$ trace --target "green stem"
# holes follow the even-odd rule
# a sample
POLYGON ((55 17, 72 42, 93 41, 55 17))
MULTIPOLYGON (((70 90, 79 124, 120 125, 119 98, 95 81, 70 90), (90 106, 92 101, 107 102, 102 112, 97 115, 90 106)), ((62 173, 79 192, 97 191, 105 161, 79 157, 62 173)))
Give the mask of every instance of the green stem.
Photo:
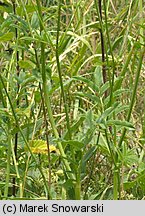
POLYGON ((120 171, 119 173, 119 168, 115 166, 113 172, 113 198, 114 200, 118 200, 118 196, 119 186, 119 177, 120 171))
MULTIPOLYGON (((115 71, 115 63, 112 47, 109 33, 108 24, 107 12, 106 1, 104 0, 103 1, 105 15, 105 19, 106 33, 108 41, 109 48, 112 59, 112 78, 109 74, 109 78, 111 78, 110 83, 110 96, 109 107, 112 106, 112 105, 114 101, 114 94, 113 96, 114 92, 113 89, 114 85, 115 71)), ((119 181, 118 183, 119 176, 118 176, 119 174, 118 169, 116 165, 117 163, 117 158, 116 151, 114 151, 114 163, 113 180, 113 196, 114 200, 117 200, 118 199, 118 195, 119 181)), ((116 147, 116 127, 114 124, 114 137, 113 141, 114 143, 114 147, 116 147)), ((113 113, 113 119, 115 119, 115 113, 113 113)), ((112 132, 112 127, 111 130, 112 132)))
POLYGON ((125 75, 127 70, 127 68, 129 64, 133 53, 135 48, 135 42, 129 53, 125 63, 124 64, 124 65, 120 74, 119 77, 118 81, 116 81, 114 87, 114 91, 117 91, 115 90, 120 89, 121 86, 125 75))
MULTIPOLYGON (((42 41, 41 43, 41 71, 43 83, 43 87, 45 103, 46 105, 49 118, 50 122, 54 135, 57 140, 59 140, 59 134, 57 130, 53 116, 52 110, 51 107, 51 103, 50 99, 49 94, 47 83, 46 74, 45 63, 46 65, 45 58, 45 45, 42 41)), ((63 160, 64 165, 66 169, 66 171, 68 175, 71 179, 74 179, 74 175, 71 173, 71 169, 69 164, 67 160, 67 158, 62 145, 60 141, 58 141, 57 144, 61 155, 63 160)), ((37 4, 38 11, 39 15, 40 20, 41 18, 40 25, 40 31, 41 33, 43 29, 42 20, 43 20, 41 8, 40 1, 38 0, 36 0, 37 4)))
MULTIPOLYGON (((20 74, 19 61, 20 58, 18 48, 18 30, 16 26, 15 31, 15 37, 17 50, 16 53, 16 74, 18 78, 20 74)), ((15 140, 14 151, 16 159, 17 161, 17 152, 18 144, 19 136, 18 131, 15 135, 15 140)), ((13 8, 13 12, 15 16, 17 15, 16 10, 16 1, 14 0, 12 0, 13 8)), ((14 197, 16 192, 15 183, 15 176, 13 179, 13 185, 12 192, 13 190, 13 195, 14 197)), ((19 92, 20 86, 18 82, 17 83, 17 95, 19 92)), ((19 107, 19 99, 17 99, 16 102, 16 106, 19 107)), ((17 128, 17 125, 16 126, 17 128)))
POLYGON ((113 70, 111 82, 110 91, 110 102, 109 106, 111 106, 113 102, 113 88, 114 84, 115 70, 115 62, 113 53, 112 48, 111 42, 109 34, 108 23, 107 13, 106 2, 107 1, 103 0, 104 9, 105 15, 105 21, 106 33, 109 47, 111 56, 112 58, 112 70, 113 70))
POLYGON ((141 25, 140 28, 139 32, 140 34, 140 43, 143 44, 144 42, 143 35, 144 37, 144 31, 142 26, 144 22, 143 13, 143 1, 141 0, 139 0, 139 10, 140 24, 141 25))
MULTIPOLYGON (((67 102, 66 97, 64 90, 63 82, 62 77, 60 64, 59 57, 59 41, 60 25, 61 9, 61 0, 58 3, 58 16, 57 27, 56 44, 56 56, 57 68, 59 76, 61 90, 64 106, 66 118, 66 121, 68 133, 69 138, 71 141, 72 134, 71 136, 70 122, 69 118, 67 102)), ((75 198, 76 200, 80 200, 81 196, 81 187, 80 172, 81 172, 79 168, 77 168, 74 164, 73 167, 76 171, 76 176, 75 193, 75 198)), ((75 155, 73 147, 70 147, 72 156, 72 161, 75 161, 75 155)))
POLYGON ((75 191, 75 198, 76 200, 80 200, 81 198, 81 183, 80 172, 81 172, 79 168, 78 173, 76 178, 75 191))
MULTIPOLYGON (((138 84, 141 70, 143 58, 145 53, 145 46, 141 51, 140 53, 138 66, 136 75, 135 80, 134 88, 132 94, 130 105, 126 121, 128 121, 129 123, 131 116, 131 115, 133 108, 134 104, 137 91, 138 84)), ((121 147, 123 141, 126 133, 126 129, 124 129, 121 137, 119 141, 119 147, 121 147)))
POLYGON ((4 198, 7 199, 8 197, 8 193, 10 178, 10 171, 11 157, 11 136, 8 132, 8 146, 7 159, 7 163, 6 174, 5 187, 4 194, 4 198))
POLYGON ((58 10, 58 15, 57 30, 56 45, 56 56, 57 68, 59 76, 60 83, 62 96, 65 110, 66 118, 67 128, 69 136, 70 141, 71 139, 71 135, 70 124, 68 112, 68 108, 66 98, 64 91, 64 89, 62 77, 60 65, 59 56, 59 39, 60 25, 61 9, 61 1, 59 1, 58 10))
POLYGON ((19 189, 20 193, 19 197, 22 198, 23 196, 23 188, 21 179, 19 174, 18 165, 15 153, 14 148, 12 142, 11 143, 11 148, 13 160, 13 163, 15 167, 17 178, 19 185, 19 189))
MULTIPOLYGON (((143 58, 145 53, 145 46, 141 51, 140 53, 138 66, 136 75, 135 80, 134 88, 132 94, 130 105, 130 106, 127 117, 126 121, 128 121, 129 123, 131 116, 134 104, 137 91, 138 84, 141 70, 143 58)), ((127 131, 125 127, 122 133, 121 137, 118 144, 118 147, 121 148, 126 132, 127 131)), ((120 174, 118 175, 119 177, 119 183, 120 181, 120 174)), ((120 192, 120 188, 119 186, 119 190, 120 192)))
MULTIPOLYGON (((102 60, 102 73, 104 85, 106 83, 107 79, 106 69, 105 60, 105 51, 106 53, 105 47, 104 32, 103 24, 102 9, 102 0, 98 0, 98 5, 97 2, 96 0, 94 1, 95 3, 95 5, 99 21, 100 27, 100 34, 101 44, 102 60)), ((105 99, 107 96, 107 91, 105 91, 105 99)))
POLYGON ((45 126, 46 141, 47 145, 47 151, 48 163, 49 171, 48 176, 48 180, 49 190, 51 190, 51 165, 50 150, 50 146, 48 134, 49 129, 48 128, 48 124, 46 112, 44 100, 43 93, 41 88, 41 84, 39 82, 39 86, 41 97, 42 105, 44 118, 45 126))

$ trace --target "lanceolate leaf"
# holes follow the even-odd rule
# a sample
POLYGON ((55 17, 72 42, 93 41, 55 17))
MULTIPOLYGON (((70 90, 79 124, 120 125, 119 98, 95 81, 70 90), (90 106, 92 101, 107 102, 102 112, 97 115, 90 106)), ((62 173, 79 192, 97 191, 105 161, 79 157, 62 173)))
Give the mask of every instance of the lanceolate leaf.
POLYGON ((79 77, 75 76, 74 75, 73 80, 77 80, 85 83, 89 86, 88 87, 92 88, 93 90, 99 92, 99 88, 96 86, 98 85, 96 85, 91 81, 88 79, 81 76, 77 76, 79 77))
POLYGON ((117 120, 109 120, 105 123, 108 125, 113 125, 118 126, 125 127, 129 128, 134 129, 133 124, 129 122, 125 121, 117 120))
POLYGON ((82 160, 82 172, 84 172, 86 168, 86 164, 91 157, 92 157, 96 150, 97 146, 92 146, 87 152, 84 156, 82 160))
POLYGON ((116 102, 113 107, 110 107, 104 111, 104 113, 97 119, 97 123, 100 123, 106 119, 106 117, 110 116, 115 110, 118 105, 118 103, 116 102))

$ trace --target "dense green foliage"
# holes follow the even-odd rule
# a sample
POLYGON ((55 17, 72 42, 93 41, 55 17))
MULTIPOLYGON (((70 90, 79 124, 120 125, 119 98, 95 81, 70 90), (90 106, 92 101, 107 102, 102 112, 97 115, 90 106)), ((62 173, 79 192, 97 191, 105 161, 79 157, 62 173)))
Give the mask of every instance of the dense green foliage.
POLYGON ((145 72, 144 55, 145 51, 144 40, 144 0, 138 0, 69 0, 60 1, 48 0, 3 0, 0 5, 0 69, 0 195, 0 199, 144 199, 145 193, 145 159, 144 155, 145 133, 145 84, 145 72))

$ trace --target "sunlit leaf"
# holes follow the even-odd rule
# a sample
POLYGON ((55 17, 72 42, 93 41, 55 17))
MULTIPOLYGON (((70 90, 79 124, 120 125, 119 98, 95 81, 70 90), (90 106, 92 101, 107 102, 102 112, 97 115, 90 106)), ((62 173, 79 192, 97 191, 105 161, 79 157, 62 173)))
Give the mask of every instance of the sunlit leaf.
MULTIPOLYGON (((30 140, 29 143, 30 148, 33 153, 36 154, 48 154, 48 150, 46 141, 42 140, 30 140)), ((50 145, 49 148, 50 152, 58 152, 57 148, 53 145, 50 145)), ((27 147, 25 147, 26 152, 27 151, 27 147)))
POLYGON ((13 32, 9 32, 1 36, 0 37, 0 42, 6 42, 12 40, 14 36, 14 33, 13 32))

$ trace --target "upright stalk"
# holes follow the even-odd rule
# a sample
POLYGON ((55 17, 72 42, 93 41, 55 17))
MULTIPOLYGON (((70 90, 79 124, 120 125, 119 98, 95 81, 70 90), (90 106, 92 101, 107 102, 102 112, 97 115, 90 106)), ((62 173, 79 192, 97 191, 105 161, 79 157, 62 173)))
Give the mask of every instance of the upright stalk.
MULTIPOLYGON (((104 11, 105 17, 105 25, 107 38, 109 49, 112 59, 112 75, 109 74, 110 90, 110 96, 109 105, 107 106, 111 107, 114 101, 114 93, 113 89, 114 85, 115 71, 115 62, 112 47, 109 33, 108 24, 108 18, 106 2, 107 1, 103 0, 104 11)), ((117 154, 114 150, 114 159, 113 176, 113 199, 116 200, 117 200, 118 196, 119 180, 118 182, 119 177, 118 176, 119 174, 117 164, 117 154)), ((115 148, 116 146, 116 127, 114 124, 113 128, 114 132, 114 137, 113 142, 115 148)), ((113 119, 115 119, 115 113, 113 113, 113 119)), ((106 53, 106 57, 108 60, 108 53, 106 53)), ((110 127, 110 132, 112 132, 112 127, 110 127)))
MULTIPOLYGON (((131 99, 130 105, 126 121, 128 121, 129 123, 131 116, 135 100, 136 97, 138 84, 141 70, 142 66, 142 62, 144 57, 145 51, 145 47, 143 47, 140 53, 138 66, 137 69, 135 80, 134 86, 131 99)), ((126 132, 127 131, 125 127, 122 133, 121 137, 118 144, 118 146, 121 150, 122 143, 123 143, 126 132)), ((120 181, 120 175, 118 175, 119 177, 119 183, 120 181)), ((119 189, 119 195, 120 193, 120 187, 119 189)), ((120 174, 120 169, 119 172, 120 174)))
MULTIPOLYGON (((103 24, 102 9, 102 0, 98 0, 98 6, 96 0, 95 1, 95 3, 97 11, 100 24, 100 32, 101 44, 102 60, 102 72, 104 85, 106 83, 107 79, 106 69, 105 60, 105 46, 104 37, 103 24)), ((107 97, 107 92, 105 92, 105 97, 107 97)))
POLYGON ((48 124, 46 112, 44 100, 43 93, 41 88, 41 84, 39 82, 39 88, 40 90, 42 103, 43 111, 45 126, 46 130, 45 128, 46 139, 47 147, 48 152, 47 150, 48 162, 49 172, 48 179, 48 184, 50 192, 51 190, 51 166, 50 151, 50 147, 48 133, 48 124))
MULTIPOLYGON (((20 51, 16 50, 16 70, 17 76, 18 78, 20 73, 19 62, 19 52, 20 51)), ((15 137, 14 151, 16 159, 17 161, 17 156, 18 140, 18 132, 16 132, 15 137)), ((13 184, 12 191, 14 197, 16 192, 15 181, 16 181, 14 176, 13 180, 13 184)), ((13 8, 13 12, 15 16, 16 14, 16 1, 14 0, 12 0, 13 8)), ((19 29, 15 28, 15 38, 17 44, 18 36, 18 30, 19 29)), ((19 83, 17 83, 17 94, 18 94, 20 86, 19 87, 19 83)), ((19 105, 19 99, 17 99, 16 104, 17 108, 19 105)), ((16 126, 17 128, 17 125, 16 126)))
POLYGON ((108 43, 109 49, 112 59, 112 76, 110 90, 110 101, 109 106, 111 106, 113 102, 113 88, 114 84, 115 68, 115 62, 113 53, 112 48, 111 42, 109 34, 108 23, 107 11, 106 2, 107 1, 103 0, 104 9, 105 19, 105 24, 106 32, 108 43))
POLYGON ((70 140, 71 138, 70 122, 69 120, 68 109, 66 98, 66 96, 64 90, 62 77, 60 65, 59 56, 59 39, 60 25, 61 9, 61 0, 60 0, 58 4, 58 16, 57 29, 56 44, 56 56, 57 68, 59 76, 60 83, 62 96, 65 110, 66 117, 66 121, 69 137, 70 140))
POLYGON ((10 178, 10 171, 11 157, 11 136, 9 132, 8 134, 8 146, 7 157, 7 161, 6 176, 5 184, 4 195, 4 199, 7 199, 8 197, 8 193, 10 178))
MULTIPOLYGON (((51 107, 51 103, 48 89, 46 76, 45 59, 45 45, 42 41, 41 44, 41 71, 43 83, 44 99, 46 105, 49 118, 50 122, 54 135, 57 140, 59 140, 59 134, 57 130, 53 116, 52 110, 51 107)), ((60 153, 62 157, 63 162, 68 176, 72 179, 75 179, 74 175, 72 174, 70 166, 65 153, 62 145, 60 141, 57 142, 57 143, 60 153)), ((41 8, 40 1, 38 0, 36 0, 38 12, 39 17, 40 21, 40 30, 41 34, 43 30, 43 24, 42 26, 43 20, 41 8)))
POLYGON ((123 67, 119 76, 119 79, 115 82, 114 86, 113 90, 114 89, 115 92, 118 88, 119 90, 121 86, 125 75, 129 64, 132 56, 135 49, 135 42, 131 49, 126 60, 126 62, 125 62, 123 67))
POLYGON ((143 44, 144 43, 143 34, 144 36, 144 31, 142 26, 144 22, 143 13, 143 0, 139 0, 139 11, 140 25, 141 25, 140 28, 139 32, 140 34, 140 43, 143 44))
MULTIPOLYGON (((138 84, 141 70, 142 66, 142 63, 145 52, 145 47, 143 47, 140 53, 138 66, 137 69, 135 80, 134 86, 131 99, 130 105, 126 121, 128 121, 129 123, 131 116, 134 104, 137 91, 138 84)), ((123 141, 126 133, 126 129, 124 129, 121 137, 119 141, 119 147, 121 147, 123 141)))
MULTIPOLYGON (((71 134, 70 123, 68 111, 68 107, 65 93, 64 89, 62 76, 60 64, 59 57, 59 40, 60 26, 61 10, 61 0, 58 3, 58 16, 57 27, 56 44, 56 56, 57 68, 59 76, 61 90, 63 101, 65 111, 66 119, 67 128, 69 137, 70 141, 71 139, 71 134)), ((80 171, 80 167, 75 167, 77 166, 73 165, 76 175, 75 193, 75 199, 80 200, 81 198, 81 182, 80 171)), ((72 161, 76 162, 75 161, 75 155, 73 147, 70 146, 70 148, 72 156, 72 161)))
POLYGON ((23 196, 23 188, 22 183, 19 172, 18 167, 18 166, 15 154, 12 142, 11 143, 11 148, 13 160, 13 163, 15 167, 17 179, 19 184, 19 197, 22 198, 23 196))

